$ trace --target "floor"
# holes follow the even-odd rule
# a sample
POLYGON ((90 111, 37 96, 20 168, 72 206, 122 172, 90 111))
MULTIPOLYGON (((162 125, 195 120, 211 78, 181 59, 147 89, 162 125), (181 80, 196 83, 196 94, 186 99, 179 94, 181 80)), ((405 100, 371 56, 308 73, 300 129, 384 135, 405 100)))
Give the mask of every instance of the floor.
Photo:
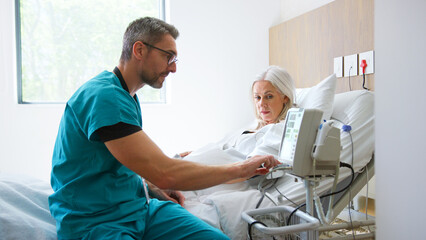
MULTIPOLYGON (((347 208, 343 210, 332 224, 348 223, 352 221, 356 221, 373 220, 375 219, 375 213, 374 200, 370 201, 369 199, 367 210, 367 215, 365 209, 366 208, 356 211, 353 209, 349 209, 347 208)), ((369 233, 371 232, 375 232, 375 226, 366 226, 362 227, 356 228, 354 230, 350 229, 344 229, 327 232, 320 235, 320 239, 331 239, 335 238, 348 239, 354 239, 354 236, 361 234, 369 233)), ((363 238, 368 240, 376 238, 368 238, 363 238)))

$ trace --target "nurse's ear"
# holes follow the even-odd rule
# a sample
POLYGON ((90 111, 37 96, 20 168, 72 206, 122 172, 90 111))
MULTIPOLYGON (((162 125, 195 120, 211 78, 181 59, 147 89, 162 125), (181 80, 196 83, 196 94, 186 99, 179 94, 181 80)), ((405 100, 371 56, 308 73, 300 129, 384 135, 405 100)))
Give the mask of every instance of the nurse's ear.
POLYGON ((145 55, 146 55, 148 50, 146 45, 144 44, 140 41, 136 41, 133 45, 133 47, 132 51, 133 55, 137 60, 141 60, 144 56, 145 55))

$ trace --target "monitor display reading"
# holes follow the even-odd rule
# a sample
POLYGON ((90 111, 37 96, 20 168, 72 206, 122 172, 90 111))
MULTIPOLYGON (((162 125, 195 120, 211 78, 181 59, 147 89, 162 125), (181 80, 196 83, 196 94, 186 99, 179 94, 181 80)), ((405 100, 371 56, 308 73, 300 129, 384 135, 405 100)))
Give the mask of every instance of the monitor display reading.
POLYGON ((293 167, 290 174, 301 177, 308 177, 334 174, 336 170, 336 166, 340 155, 340 130, 336 128, 326 128, 330 129, 324 133, 326 138, 321 144, 314 146, 321 122, 323 112, 316 109, 290 108, 287 113, 279 152, 278 156, 278 160, 293 167), (317 162, 314 166, 313 155, 311 154, 315 154, 317 162))
POLYGON ((292 162, 293 162, 297 143, 301 125, 303 117, 303 111, 289 111, 288 114, 281 145, 280 158, 287 161, 292 162))

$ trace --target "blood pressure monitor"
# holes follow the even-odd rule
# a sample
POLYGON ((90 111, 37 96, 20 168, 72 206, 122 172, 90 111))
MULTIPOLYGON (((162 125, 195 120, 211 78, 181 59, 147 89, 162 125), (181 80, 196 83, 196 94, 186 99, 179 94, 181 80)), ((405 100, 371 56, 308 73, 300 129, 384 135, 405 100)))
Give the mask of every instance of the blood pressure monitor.
POLYGON ((286 121, 282 137, 278 160, 292 167, 291 174, 301 177, 307 177, 317 175, 325 175, 334 174, 336 170, 336 165, 339 161, 340 157, 340 131, 329 123, 321 121, 323 113, 322 111, 315 109, 292 108, 287 111, 286 121))

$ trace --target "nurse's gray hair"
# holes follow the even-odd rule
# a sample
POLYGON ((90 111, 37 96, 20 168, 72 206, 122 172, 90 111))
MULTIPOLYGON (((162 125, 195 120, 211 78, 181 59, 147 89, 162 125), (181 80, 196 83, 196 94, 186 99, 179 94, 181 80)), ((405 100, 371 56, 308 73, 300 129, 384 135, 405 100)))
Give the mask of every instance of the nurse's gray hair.
MULTIPOLYGON (((280 67, 276 66, 269 66, 266 70, 257 76, 252 85, 251 92, 252 100, 253 98, 253 88, 255 83, 259 81, 264 80, 269 81, 278 91, 281 94, 288 97, 289 101, 285 104, 281 112, 275 122, 279 122, 285 119, 287 112, 290 108, 294 106, 295 98, 295 87, 294 82, 292 78, 288 72, 284 69, 280 67)), ((254 107, 255 115, 258 125, 256 129, 258 129, 266 125, 266 123, 260 116, 254 103, 253 102, 254 107)))
POLYGON ((125 62, 131 59, 133 46, 135 42, 140 41, 153 45, 162 40, 163 36, 166 34, 170 34, 174 39, 178 38, 179 34, 178 30, 174 26, 167 23, 162 20, 156 18, 148 17, 144 17, 135 20, 129 24, 124 34, 123 41, 123 46, 121 55, 120 62, 125 62))

